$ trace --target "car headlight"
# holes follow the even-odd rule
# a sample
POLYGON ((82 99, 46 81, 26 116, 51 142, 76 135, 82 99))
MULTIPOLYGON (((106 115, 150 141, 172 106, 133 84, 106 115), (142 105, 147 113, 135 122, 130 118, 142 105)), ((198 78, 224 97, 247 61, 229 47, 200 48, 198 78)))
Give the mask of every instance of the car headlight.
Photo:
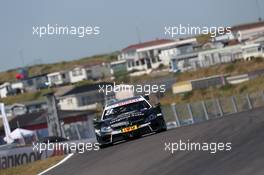
POLYGON ((157 115, 153 114, 150 115, 146 118, 146 122, 148 122, 152 120, 156 119, 157 115))
POLYGON ((112 128, 109 126, 105 127, 103 127, 101 128, 101 132, 106 132, 104 133, 111 132, 112 132, 112 128))

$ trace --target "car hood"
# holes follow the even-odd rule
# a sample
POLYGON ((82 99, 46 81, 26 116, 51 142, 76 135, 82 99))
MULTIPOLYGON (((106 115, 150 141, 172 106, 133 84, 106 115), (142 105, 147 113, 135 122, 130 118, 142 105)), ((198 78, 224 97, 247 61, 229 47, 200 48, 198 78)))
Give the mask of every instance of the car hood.
POLYGON ((133 124, 134 123, 138 122, 145 119, 144 118, 146 112, 144 111, 132 111, 118 115, 115 117, 108 120, 109 124, 113 126, 115 126, 115 124, 120 124, 118 123, 125 125, 133 124))

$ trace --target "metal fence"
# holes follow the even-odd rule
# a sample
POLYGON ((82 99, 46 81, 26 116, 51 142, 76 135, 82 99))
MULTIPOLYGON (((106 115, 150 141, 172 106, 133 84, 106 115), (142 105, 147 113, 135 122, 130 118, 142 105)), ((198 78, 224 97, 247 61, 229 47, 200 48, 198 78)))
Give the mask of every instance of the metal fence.
POLYGON ((238 95, 237 96, 225 97, 220 98, 201 101, 185 104, 176 104, 166 105, 162 106, 162 111, 165 117, 168 127, 178 127, 198 123, 212 119, 239 112, 246 111, 259 107, 264 106, 264 92, 257 92, 257 93, 238 95))
MULTIPOLYGON (((264 92, 256 92, 258 93, 246 94, 229 97, 224 97, 216 99, 212 99, 208 100, 195 102, 187 104, 180 104, 162 105, 161 108, 168 126, 168 128, 172 128, 177 127, 198 123, 212 119, 219 118, 225 115, 227 115, 248 110, 259 107, 264 106, 264 92)), ((94 138, 95 136, 94 130, 93 130, 91 117, 87 117, 87 120, 63 125, 63 130, 66 137, 72 140, 77 140, 81 139, 94 138)))

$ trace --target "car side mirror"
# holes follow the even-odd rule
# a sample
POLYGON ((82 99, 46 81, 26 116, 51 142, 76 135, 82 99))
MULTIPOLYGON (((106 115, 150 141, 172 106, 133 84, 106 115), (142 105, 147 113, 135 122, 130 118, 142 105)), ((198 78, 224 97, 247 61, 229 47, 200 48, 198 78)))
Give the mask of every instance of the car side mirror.
POLYGON ((97 118, 94 118, 93 121, 94 124, 97 125, 101 122, 101 120, 97 118))
POLYGON ((94 128, 100 128, 101 122, 99 119, 95 118, 94 117, 93 122, 94 128))
POLYGON ((159 103, 158 102, 155 106, 155 110, 159 113, 162 111, 161 108, 161 104, 159 103))
POLYGON ((99 123, 101 121, 97 118, 94 118, 93 121, 93 123, 99 123))
POLYGON ((148 102, 150 99, 148 95, 145 95, 144 97, 148 102))

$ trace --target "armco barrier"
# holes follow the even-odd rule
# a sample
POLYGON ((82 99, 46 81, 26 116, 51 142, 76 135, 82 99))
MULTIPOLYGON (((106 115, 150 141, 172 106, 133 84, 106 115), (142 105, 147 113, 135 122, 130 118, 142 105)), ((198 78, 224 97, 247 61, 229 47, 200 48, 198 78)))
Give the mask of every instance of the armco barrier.
POLYGON ((243 74, 241 75, 231 76, 226 78, 227 82, 230 84, 238 84, 249 80, 249 78, 248 74, 243 74))
MULTIPOLYGON (((0 170, 26 164, 39 160, 41 160, 54 156, 60 155, 64 155, 70 153, 70 151, 64 150, 52 149, 54 150, 46 150, 42 152, 41 153, 36 150, 33 150, 33 146, 29 146, 27 147, 18 147, 9 149, 1 150, 0 153, 0 170)), ((95 137, 90 139, 81 140, 75 141, 70 142, 73 143, 77 143, 75 144, 82 143, 95 143, 96 141, 95 137)))
POLYGON ((0 151, 0 170, 17 166, 29 163, 39 160, 45 159, 49 157, 53 156, 56 154, 56 150, 50 151, 46 151, 41 153, 36 151, 33 151, 33 147, 23 147, 19 148, 14 148, 0 151))

